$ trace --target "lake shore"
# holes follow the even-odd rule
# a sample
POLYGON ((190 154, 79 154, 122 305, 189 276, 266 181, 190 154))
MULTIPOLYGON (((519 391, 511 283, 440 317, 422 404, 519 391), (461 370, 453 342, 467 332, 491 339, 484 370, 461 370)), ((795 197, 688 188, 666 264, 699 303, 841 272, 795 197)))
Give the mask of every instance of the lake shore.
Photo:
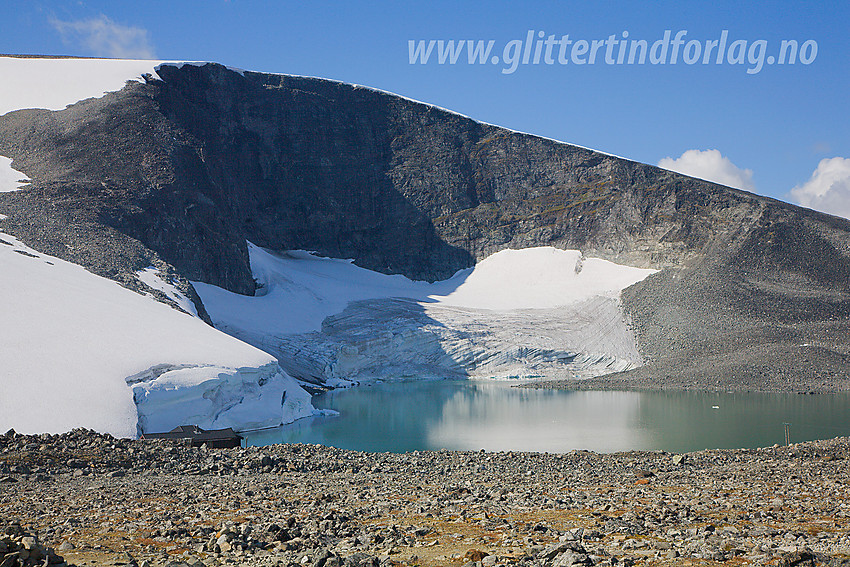
POLYGON ((310 565, 316 567, 376 565, 440 565, 493 567, 497 565, 792 565, 804 559, 830 565, 850 564, 850 438, 742 450, 709 450, 679 455, 657 451, 601 454, 578 450, 563 454, 433 451, 398 454, 347 451, 315 445, 282 445, 242 449, 191 448, 175 442, 122 440, 79 429, 60 436, 0 435, 0 510, 2 559, 15 566, 25 554, 30 562, 49 548, 76 565, 310 565))
POLYGON ((794 376, 761 374, 749 375, 745 372, 733 372, 725 371, 711 372, 707 370, 695 373, 679 372, 665 372, 656 368, 641 367, 633 370, 584 379, 533 380, 515 386, 519 388, 590 391, 683 391, 761 393, 822 394, 831 394, 850 391, 850 380, 845 374, 823 375, 814 372, 810 374, 800 373, 794 376))

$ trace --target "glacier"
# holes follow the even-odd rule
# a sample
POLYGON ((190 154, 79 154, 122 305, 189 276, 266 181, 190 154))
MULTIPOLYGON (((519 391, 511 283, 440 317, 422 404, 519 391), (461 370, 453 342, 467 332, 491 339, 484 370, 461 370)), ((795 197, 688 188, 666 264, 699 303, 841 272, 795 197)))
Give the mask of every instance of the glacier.
POLYGON ((139 430, 153 432, 168 431, 181 424, 194 424, 206 429, 232 428, 237 431, 269 428, 317 414, 311 403, 311 396, 291 377, 283 373, 275 361, 259 367, 229 368, 205 365, 197 366, 171 366, 151 369, 125 379, 132 388, 138 414, 139 430))
POLYGON ((319 257, 301 250, 277 254, 248 243, 252 271, 260 287, 256 296, 242 296, 202 282, 192 282, 217 328, 276 356, 284 371, 301 380, 332 386, 382 379, 467 377, 506 378, 585 378, 633 368, 642 362, 619 299, 620 291, 650 275, 654 270, 619 265, 603 260, 583 257, 580 251, 544 247, 500 251, 447 280, 432 283, 413 281, 399 275, 385 275, 356 266, 352 261, 319 257))
POLYGON ((143 432, 166 431, 188 422, 205 427, 232 427, 237 430, 275 426, 317 413, 310 403, 310 395, 266 353, 225 334, 190 315, 89 272, 82 267, 31 249, 10 235, 0 232, 0 375, 0 432, 12 428, 25 433, 62 432, 79 426, 128 438, 143 432))

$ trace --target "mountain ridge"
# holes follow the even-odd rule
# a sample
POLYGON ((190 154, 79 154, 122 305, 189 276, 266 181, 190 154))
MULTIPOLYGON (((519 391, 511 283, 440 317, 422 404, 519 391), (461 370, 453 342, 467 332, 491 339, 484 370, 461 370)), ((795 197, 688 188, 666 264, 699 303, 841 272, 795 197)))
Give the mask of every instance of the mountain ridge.
MULTIPOLYGON (((204 312, 190 281, 200 281, 250 296, 255 290, 245 241, 273 250, 308 249, 326 256, 352 258, 363 267, 425 280, 443 279, 502 249, 549 245, 634 266, 663 270, 624 292, 623 305, 633 321, 648 373, 719 353, 757 351, 760 346, 800 344, 813 337, 841 354, 850 310, 850 221, 603 153, 477 122, 458 114, 379 91, 323 79, 234 71, 216 64, 175 66, 163 63, 154 75, 101 98, 83 100, 61 111, 21 110, 0 117, 0 152, 33 181, 24 191, 0 194, 0 208, 7 217, 1 225, 33 247, 80 264, 137 290, 135 272, 150 265, 160 266, 204 312)), ((829 375, 847 379, 841 364, 823 362, 829 375)), ((755 363, 746 355, 736 369, 755 363)))

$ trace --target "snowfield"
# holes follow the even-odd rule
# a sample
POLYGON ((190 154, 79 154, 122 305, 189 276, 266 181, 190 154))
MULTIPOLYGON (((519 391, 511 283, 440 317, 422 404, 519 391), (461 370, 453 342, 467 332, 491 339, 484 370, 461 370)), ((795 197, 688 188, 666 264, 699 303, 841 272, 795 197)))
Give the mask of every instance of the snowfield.
POLYGON ((19 109, 39 108, 51 110, 60 110, 83 99, 100 97, 109 92, 121 90, 129 80, 142 81, 142 75, 147 73, 154 74, 159 61, 101 59, 59 59, 0 57, 0 76, 4 77, 0 84, 0 115, 19 109))
POLYGON ((655 271, 620 265, 604 260, 592 258, 583 258, 581 252, 574 250, 562 250, 551 247, 536 247, 519 250, 507 249, 494 254, 479 263, 474 267, 460 272, 437 288, 444 288, 447 283, 453 290, 444 296, 440 295, 447 290, 435 291, 431 298, 440 304, 494 310, 538 309, 559 307, 598 296, 618 297, 621 290, 641 280, 655 271))
POLYGON ((26 175, 12 168, 12 159, 0 155, 0 193, 16 191, 20 190, 27 182, 26 175))
POLYGON ((238 430, 279 425, 314 413, 309 396, 294 379, 282 371, 273 357, 212 328, 199 319, 124 288, 110 280, 92 274, 81 267, 34 251, 7 234, 0 233, 0 396, 0 431, 12 427, 21 432, 59 432, 82 426, 119 436, 134 436, 141 431, 164 431, 189 422, 205 428, 232 427, 238 430))
POLYGON ((620 291, 655 272, 582 257, 581 253, 546 247, 501 251, 444 281, 432 283, 413 281, 398 275, 389 276, 358 267, 350 261, 318 257, 302 251, 274 254, 248 243, 252 270, 261 287, 255 297, 242 296, 205 283, 193 282, 217 328, 275 355, 288 373, 302 380, 335 385, 352 382, 405 377, 589 377, 631 368, 641 363, 635 340, 625 320, 619 300, 620 291))

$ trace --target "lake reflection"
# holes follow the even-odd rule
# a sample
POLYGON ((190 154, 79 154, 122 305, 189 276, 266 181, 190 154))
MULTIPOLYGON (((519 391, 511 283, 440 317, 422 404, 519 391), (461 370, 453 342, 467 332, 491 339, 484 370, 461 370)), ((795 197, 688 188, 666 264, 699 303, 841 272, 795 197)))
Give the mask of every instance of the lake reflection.
POLYGON ((285 427, 247 434, 249 445, 263 445, 275 443, 316 443, 354 450, 399 452, 432 449, 565 452, 576 448, 607 452, 635 449, 659 449, 682 452, 710 448, 731 448, 766 446, 784 442, 784 422, 791 423, 792 442, 850 434, 850 399, 849 395, 739 394, 684 392, 624 392, 531 390, 514 388, 503 381, 413 381, 386 383, 333 391, 314 397, 315 406, 340 411, 339 417, 306 419, 285 427))
POLYGON ((604 452, 651 447, 651 437, 647 432, 634 426, 640 416, 641 394, 633 392, 572 392, 507 388, 499 384, 472 383, 456 392, 444 403, 441 418, 428 432, 429 446, 453 449, 483 449, 503 451, 513 450, 563 452, 578 448, 584 448, 604 452))

